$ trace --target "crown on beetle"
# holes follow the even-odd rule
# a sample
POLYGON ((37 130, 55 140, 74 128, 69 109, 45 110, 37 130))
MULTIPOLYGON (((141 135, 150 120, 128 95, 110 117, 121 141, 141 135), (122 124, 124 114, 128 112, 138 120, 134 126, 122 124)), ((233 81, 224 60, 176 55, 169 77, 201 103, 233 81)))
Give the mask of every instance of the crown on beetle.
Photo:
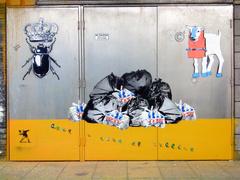
POLYGON ((27 24, 25 27, 25 33, 28 37, 30 42, 49 42, 53 41, 54 36, 56 35, 58 31, 58 27, 57 24, 53 23, 45 23, 43 18, 40 18, 38 23, 27 24))

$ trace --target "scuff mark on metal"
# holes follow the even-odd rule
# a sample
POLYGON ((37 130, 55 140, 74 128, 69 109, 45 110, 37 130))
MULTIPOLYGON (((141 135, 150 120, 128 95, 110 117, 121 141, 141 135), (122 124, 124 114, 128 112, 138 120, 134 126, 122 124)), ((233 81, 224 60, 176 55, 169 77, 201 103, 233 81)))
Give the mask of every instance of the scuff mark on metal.
POLYGON ((75 173, 75 175, 80 176, 85 176, 89 174, 85 172, 81 172, 83 173, 75 173))
POLYGON ((18 43, 17 45, 13 47, 15 51, 16 51, 21 47, 18 43))

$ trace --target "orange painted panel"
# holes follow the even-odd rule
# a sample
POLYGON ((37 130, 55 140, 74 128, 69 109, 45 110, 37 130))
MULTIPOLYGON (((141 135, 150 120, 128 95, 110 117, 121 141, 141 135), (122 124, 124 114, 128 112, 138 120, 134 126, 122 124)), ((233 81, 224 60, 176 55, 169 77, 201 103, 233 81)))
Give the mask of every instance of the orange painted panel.
POLYGON ((232 119, 199 119, 194 121, 182 121, 176 124, 167 125, 165 129, 158 129, 158 159, 161 160, 226 160, 233 159, 233 138, 232 119))
POLYGON ((10 130, 10 160, 79 160, 79 123, 73 122, 69 120, 12 120, 12 118, 9 122, 10 130))
POLYGON ((86 138, 85 151, 85 160, 157 160, 157 128, 155 127, 148 128, 138 127, 131 127, 126 130, 120 130, 115 127, 113 127, 101 124, 93 124, 85 123, 85 134, 86 138))

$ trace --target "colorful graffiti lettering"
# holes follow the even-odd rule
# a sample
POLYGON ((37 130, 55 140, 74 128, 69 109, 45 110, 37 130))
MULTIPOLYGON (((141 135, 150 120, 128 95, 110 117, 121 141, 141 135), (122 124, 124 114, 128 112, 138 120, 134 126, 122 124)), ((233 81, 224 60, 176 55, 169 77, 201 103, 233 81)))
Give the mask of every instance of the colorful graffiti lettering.
POLYGON ((68 132, 70 135, 72 132, 72 130, 71 129, 63 128, 59 126, 54 124, 53 122, 51 125, 52 130, 53 129, 57 129, 56 130, 64 132, 68 132))
POLYGON ((162 148, 164 148, 169 149, 183 151, 181 150, 187 151, 194 152, 195 149, 192 147, 187 147, 182 145, 178 145, 174 143, 171 143, 167 142, 165 143, 159 143, 159 147, 162 148))
POLYGON ((121 143, 124 141, 121 139, 117 139, 109 137, 100 137, 99 139, 102 141, 108 142, 121 143))
POLYGON ((133 146, 135 146, 140 147, 141 143, 140 141, 134 141, 130 144, 133 146))
MULTIPOLYGON (((118 139, 109 137, 99 137, 99 139, 103 142, 110 142, 119 143, 119 144, 123 143, 123 140, 122 139, 118 139)), ((137 140, 130 142, 131 147, 132 146, 139 147, 142 145, 142 142, 138 140, 137 140)))

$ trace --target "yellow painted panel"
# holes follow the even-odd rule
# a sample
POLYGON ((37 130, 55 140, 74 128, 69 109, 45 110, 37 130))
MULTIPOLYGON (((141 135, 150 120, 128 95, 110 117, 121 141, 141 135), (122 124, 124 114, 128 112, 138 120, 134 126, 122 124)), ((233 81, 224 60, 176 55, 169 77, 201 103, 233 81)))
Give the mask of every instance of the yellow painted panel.
POLYGON ((18 6, 21 5, 21 0, 6 0, 6 4, 9 6, 13 6, 18 5, 18 6))
POLYGON ((182 121, 177 124, 168 124, 164 129, 152 127, 151 128, 131 127, 126 130, 120 130, 115 127, 99 124, 92 124, 84 122, 78 123, 67 120, 9 120, 10 130, 10 160, 158 160, 182 160, 233 159, 233 136, 232 119, 199 119, 195 121, 182 121), (23 130, 29 130, 27 133, 28 137, 24 137, 23 130))
POLYGON ((153 127, 149 128, 135 127, 131 127, 126 130, 120 130, 115 127, 99 124, 93 124, 85 123, 85 134, 86 138, 85 151, 85 160, 157 160, 157 128, 153 127))
POLYGON ((15 120, 11 119, 9 122, 10 132, 10 160, 79 160, 79 123, 74 122, 67 120, 15 120), (27 131, 25 133, 22 131, 27 131))
POLYGON ((161 160, 209 160, 207 159, 217 160, 232 159, 233 157, 232 120, 230 119, 199 119, 194 121, 182 121, 177 124, 168 125, 163 129, 158 129, 158 159, 161 160))
POLYGON ((127 130, 120 131, 116 128, 98 124, 85 124, 86 141, 85 152, 85 160, 161 160, 186 160, 225 159, 233 159, 232 123, 232 119, 199 119, 195 121, 182 121, 177 124, 169 124, 164 128, 148 128, 132 127, 127 130), (137 145, 139 141, 141 145, 137 145), (155 155, 157 150, 157 156, 155 155))
POLYGON ((5 3, 9 6, 32 6, 36 4, 36 0, 0 0, 0 3, 5 3))
POLYGON ((25 6, 29 6, 28 5, 32 6, 36 4, 36 0, 21 0, 21 5, 25 6))

